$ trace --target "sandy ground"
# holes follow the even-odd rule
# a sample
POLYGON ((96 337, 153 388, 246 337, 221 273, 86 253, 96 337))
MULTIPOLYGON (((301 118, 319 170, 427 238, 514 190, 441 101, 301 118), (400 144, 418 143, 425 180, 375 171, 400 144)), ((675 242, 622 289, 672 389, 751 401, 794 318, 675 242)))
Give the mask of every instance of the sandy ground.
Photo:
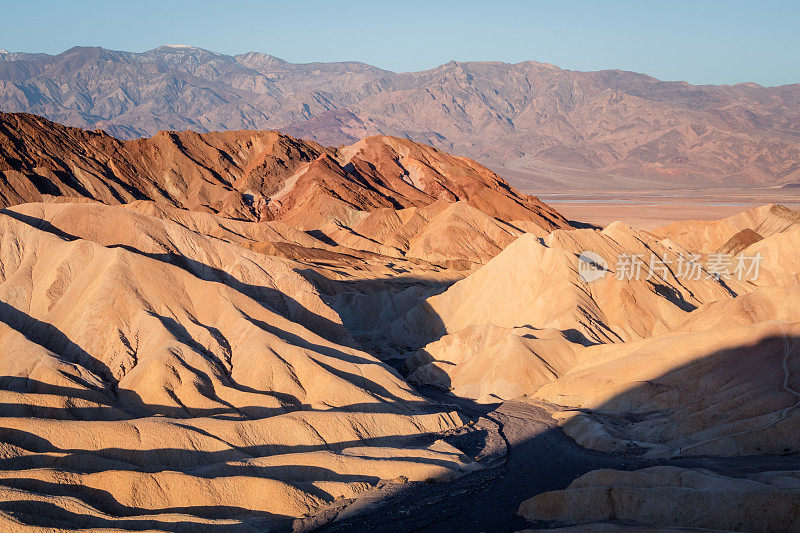
POLYGON ((642 176, 622 176, 549 164, 527 157, 490 167, 515 187, 527 193, 535 195, 558 210, 570 219, 601 226, 619 220, 642 229, 650 229, 681 220, 715 220, 727 217, 754 207, 770 203, 780 204, 795 208, 800 207, 800 188, 704 188, 695 181, 664 179, 642 176))
POLYGON ((772 203, 785 205, 796 209, 800 207, 800 189, 736 189, 669 191, 588 191, 540 192, 530 191, 565 215, 569 219, 601 226, 619 220, 642 229, 651 229, 680 220, 715 220, 727 217, 757 206, 772 203))

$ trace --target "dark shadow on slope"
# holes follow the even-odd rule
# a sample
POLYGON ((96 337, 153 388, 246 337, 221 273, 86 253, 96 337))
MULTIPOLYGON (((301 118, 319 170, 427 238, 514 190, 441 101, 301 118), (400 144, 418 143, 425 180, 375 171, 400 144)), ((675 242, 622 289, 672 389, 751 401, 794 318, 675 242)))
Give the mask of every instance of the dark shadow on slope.
MULTIPOLYGON (((196 277, 205 281, 221 283, 259 303, 269 310, 301 324, 322 337, 335 342, 350 344, 351 341, 345 327, 327 318, 313 312, 288 295, 274 288, 244 283, 225 271, 180 254, 173 252, 157 253, 145 252, 133 246, 123 244, 107 245, 107 249, 120 248, 135 254, 178 267, 196 277)), ((66 241, 74 241, 80 238, 56 227, 48 221, 36 217, 32 217, 9 209, 0 210, 0 214, 4 214, 36 229, 50 233, 66 241)))
POLYGON ((53 353, 58 355, 73 363, 83 366, 105 383, 110 391, 115 391, 117 384, 112 372, 107 365, 89 354, 53 325, 35 318, 0 300, 0 321, 10 328, 22 334, 30 341, 53 353))
POLYGON ((419 348, 434 338, 438 338, 444 331, 444 325, 436 313, 427 311, 429 307, 425 301, 429 297, 443 293, 455 283, 456 279, 441 280, 401 274, 387 278, 374 278, 351 280, 339 280, 331 279, 312 269, 306 269, 299 272, 324 295, 326 302, 338 315, 358 347, 383 361, 391 363, 390 359, 398 357, 402 352, 419 348), (415 329, 415 341, 401 344, 395 336, 388 336, 393 321, 401 321, 412 312, 427 323, 415 329))
MULTIPOLYGON (((564 488, 575 478, 598 467, 631 470, 663 464, 706 469, 732 475, 769 470, 800 469, 798 454, 727 458, 699 457, 668 459, 647 459, 635 445, 620 453, 601 453, 580 447, 553 423, 544 407, 517 401, 488 406, 426 390, 431 401, 408 405, 419 413, 438 408, 444 411, 455 405, 471 422, 484 418, 494 422, 509 451, 504 460, 448 483, 407 483, 366 509, 362 515, 328 525, 329 531, 511 531, 529 526, 514 514, 522 501, 542 492, 564 488)), ((130 520, 144 511, 120 505, 107 491, 85 490, 84 486, 38 482, 25 477, 25 469, 48 468, 82 473, 92 461, 98 461, 95 471, 128 470, 148 472, 183 471, 199 477, 219 477, 251 475, 258 477, 353 481, 373 483, 376 477, 370 474, 348 474, 322 468, 241 466, 226 463, 276 455, 320 451, 336 451, 355 446, 377 447, 418 446, 443 438, 471 457, 479 456, 492 440, 492 431, 485 426, 474 425, 455 435, 428 434, 399 437, 367 438, 338 443, 233 447, 212 451, 177 449, 164 442, 164 447, 146 450, 112 448, 92 451, 58 448, 44 435, 27 430, 0 428, 0 439, 32 453, 0 460, 0 469, 16 473, 0 485, 28 488, 43 494, 71 496, 102 508, 110 518, 83 517, 47 502, 9 501, 0 503, 1 509, 34 525, 50 526, 142 528, 142 523, 130 520)), ((267 528, 288 529, 287 519, 236 507, 184 507, 159 509, 155 513, 184 512, 195 516, 240 517, 260 519, 267 528)), ((612 420, 623 433, 626 425, 652 421, 654 416, 671 416, 670 410, 616 413, 610 407, 584 413, 599 419, 612 420)), ((146 525, 170 531, 202 530, 221 531, 236 530, 227 524, 204 526, 186 522, 172 523, 152 518, 146 525)), ((355 411, 398 413, 394 403, 337 408, 344 414, 355 411)), ((246 407, 231 406, 195 414, 204 417, 235 417, 238 421, 246 407)), ((276 335, 316 352, 325 348, 279 330, 276 335)), ((72 406, 60 413, 39 411, 40 418, 72 419, 79 408, 72 406)), ((72 397, 96 398, 78 387, 60 391, 50 386, 49 393, 72 397)), ((178 409, 160 414, 180 418, 179 425, 190 426, 185 410, 178 409)), ((700 364, 715 365, 730 352, 710 354, 700 364)), ((629 399, 651 387, 656 378, 624 394, 629 399)), ((35 319, 15 316, 14 310, 7 313, 14 325, 35 319)), ((179 337, 189 334, 168 321, 165 325, 179 337)), ((18 377, 0 378, 0 383, 19 387, 18 377)), ((355 365, 375 362, 345 354, 355 365)), ((302 485, 312 494, 324 497, 323 490, 302 485)), ((750 379, 749 373, 732 373, 732 379, 750 379)), ((253 411, 251 415, 267 417, 277 413, 253 411)), ((767 341, 779 346, 785 340, 773 338, 767 341)), ((215 437, 199 427, 196 434, 215 437)), ((1 405, 0 412, 6 414, 11 405, 1 405)), ((454 466, 443 461, 435 462, 440 466, 454 466)), ((322 354, 336 357, 338 350, 322 354)), ((745 355, 754 347, 742 347, 745 355)), ((165 262, 175 261, 166 253, 165 262)), ((205 266, 188 264, 188 269, 205 266)), ((543 528, 557 524, 536 524, 543 528)))
POLYGON ((244 315, 243 318, 257 327, 272 334, 290 344, 297 346, 334 358, 349 362, 355 364, 380 364, 379 362, 342 351, 333 347, 327 347, 307 340, 297 335, 257 319, 244 315))
POLYGON ((338 246, 338 243, 331 238, 327 235, 321 230, 317 229, 318 230, 309 230, 305 231, 308 235, 315 238, 328 245, 333 246, 338 246))
MULTIPOLYGON (((262 390, 237 383, 225 369, 224 363, 209 349, 193 339, 185 327, 173 318, 151 313, 176 340, 203 357, 219 370, 218 378, 225 387, 277 400, 281 405, 272 407, 254 405, 235 406, 223 400, 213 386, 209 375, 182 359, 180 363, 197 377, 197 390, 207 398, 218 403, 221 407, 204 409, 188 408, 177 402, 178 406, 156 405, 145 403, 134 391, 120 387, 107 365, 89 354, 53 325, 36 319, 0 300, 0 321, 58 357, 92 371, 105 386, 99 387, 78 376, 62 374, 63 379, 74 383, 75 387, 56 386, 17 376, 0 376, 0 389, 29 394, 48 394, 95 403, 89 407, 70 401, 65 409, 40 405, 0 404, 5 415, 66 420, 128 420, 158 415, 174 418, 209 417, 236 420, 265 418, 300 410, 310 410, 297 397, 280 391, 262 390)), ((416 411, 417 407, 411 402, 403 401, 379 384, 363 376, 334 368, 315 354, 357 365, 376 365, 394 373, 391 368, 375 360, 329 346, 320 345, 272 325, 243 314, 243 319, 292 345, 308 350, 312 360, 327 372, 364 389, 384 403, 382 407, 373 407, 371 412, 407 413, 416 411)), ((336 408, 344 410, 351 407, 336 408)))
POLYGON ((578 229, 585 229, 604 230, 603 226, 598 225, 590 223, 573 220, 568 220, 568 222, 573 228, 578 229))
MULTIPOLYGON (((241 517, 247 515, 254 515, 253 511, 245 508, 228 506, 191 506, 154 509, 145 509, 123 505, 117 502, 109 492, 80 485, 47 482, 33 479, 8 477, 2 479, 1 484, 6 487, 24 491, 61 497, 72 497, 76 494, 80 494, 82 500, 88 503, 98 510, 111 516, 120 517, 133 517, 149 515, 184 514, 200 518, 224 519, 241 517)), ((274 519, 275 515, 263 512, 265 518, 274 519)))
MULTIPOLYGON (((259 303, 267 309, 302 325, 313 332, 330 341, 350 346, 356 345, 380 357, 387 348, 375 340, 374 336, 381 336, 382 332, 377 331, 371 336, 358 331, 358 325, 347 320, 348 314, 345 309, 332 306, 333 310, 343 317, 344 326, 310 310, 288 295, 274 288, 244 283, 225 271, 180 254, 172 252, 157 253, 147 252, 126 244, 111 244, 107 248, 120 248, 132 253, 175 266, 202 280, 223 284, 259 303), (354 340, 352 334, 361 337, 354 340)), ((315 271, 297 271, 322 293, 330 295, 345 292, 352 292, 368 296, 373 295, 383 290, 396 293, 417 286, 425 288, 425 297, 442 293, 453 284, 454 280, 439 281, 402 275, 387 279, 369 279, 353 281, 340 281, 328 279, 315 271)), ((82 238, 66 232, 43 219, 23 214, 10 209, 5 209, 0 212, 41 231, 47 232, 67 241, 74 241, 82 238)), ((439 325, 431 328, 420 341, 403 347, 403 349, 416 349, 430 341, 439 338, 444 331, 443 325, 439 320, 439 325)), ((424 312, 426 322, 436 322, 438 318, 435 313, 424 312)), ((418 304, 425 308, 424 298, 418 304)), ((389 357, 397 354, 389 353, 389 357)))
MULTIPOLYGON (((0 392, 7 391, 24 394, 31 397, 31 404, 0 402, 0 412, 3 416, 59 420, 116 421, 127 421, 157 416, 180 420, 189 420, 197 418, 210 418, 223 421, 243 421, 264 419, 298 411, 365 412, 380 414, 400 414, 439 413, 453 407, 399 399, 380 385, 362 376, 338 370, 314 358, 320 367, 338 377, 348 380, 373 394, 380 403, 368 404, 353 403, 335 407, 313 407, 290 394, 278 391, 254 389, 231 380, 224 386, 283 402, 281 407, 269 407, 262 405, 248 405, 234 406, 218 398, 215 391, 198 387, 209 398, 221 406, 212 408, 161 405, 144 402, 134 390, 119 388, 117 397, 112 397, 104 390, 91 387, 67 387, 16 376, 0 376, 0 392), (54 407, 37 404, 36 395, 50 395, 67 399, 65 407, 54 407), (83 405, 84 401, 95 405, 83 405)), ((209 380, 209 376, 193 367, 188 367, 201 379, 209 380)), ((369 361, 370 364, 383 366, 388 370, 392 369, 376 361, 369 361)), ((63 376, 69 380, 73 376, 63 376)))
MULTIPOLYGON (((637 470, 654 466, 671 466, 707 470, 735 478, 760 472, 800 470, 800 453, 796 448, 776 449, 762 455, 734 456, 693 455, 688 449, 685 456, 658 458, 645 455, 645 449, 631 441, 618 452, 606 453, 583 448, 563 432, 547 414, 548 406, 523 401, 505 402, 483 416, 497 422, 510 450, 503 464, 468 474, 452 482, 437 484, 413 483, 388 492, 369 509, 343 520, 331 522, 316 529, 327 532, 442 532, 446 531, 487 532, 510 532, 534 527, 545 529, 570 525, 551 522, 528 523, 516 513, 521 503, 543 492, 564 489, 577 477, 596 469, 637 470)), ((700 360, 672 370, 663 376, 647 381, 611 400, 596 410, 582 410, 585 415, 602 422, 622 440, 638 423, 644 428, 659 418, 668 417, 688 438, 704 429, 693 427, 699 422, 696 417, 685 418, 678 389, 670 397, 665 384, 656 387, 661 402, 672 396, 673 406, 654 411, 640 400, 650 394, 657 383, 696 383, 701 390, 709 386, 701 380, 716 369, 734 365, 729 371, 732 382, 726 386, 732 390, 753 377, 739 367, 759 355, 764 361, 764 371, 777 372, 774 380, 777 384, 783 379, 781 361, 785 346, 791 346, 791 385, 800 390, 800 342, 800 338, 767 337, 753 346, 742 346, 709 354, 700 360), (631 405, 630 410, 620 411, 619 405, 631 405), (689 375, 699 372, 701 376, 693 379, 689 375)), ((466 399, 454 399, 445 392, 425 389, 425 394, 435 400, 446 398, 461 405, 468 412, 474 404, 466 399)), ((797 399, 787 392, 782 395, 781 409, 793 404, 797 399)), ((734 401, 730 411, 718 415, 737 416, 734 401)), ((664 524, 643 523, 638 525, 658 528, 664 524)), ((658 503, 668 507, 674 502, 665 500, 658 503)), ((682 511, 676 507, 674 515, 680 517, 682 511)), ((725 419, 714 422, 723 425, 725 419)))
MULTIPOLYGON (((124 449, 60 449, 34 430, 0 429, 2 441, 28 451, 27 455, 0 459, 0 470, 16 472, 10 479, 0 479, 0 485, 52 496, 72 496, 106 513, 110 518, 79 517, 49 503, 14 501, 0 503, 0 508, 32 525, 70 524, 74 527, 143 527, 130 519, 146 512, 121 505, 110 493, 75 485, 37 482, 26 476, 26 469, 47 468, 80 473, 111 470, 144 472, 181 471, 202 478, 245 476, 283 480, 330 501, 323 490, 307 485, 313 481, 365 482, 374 486, 380 479, 368 471, 356 473, 336 472, 334 468, 291 466, 261 466, 245 463, 252 458, 316 451, 338 451, 354 447, 420 447, 442 438, 470 457, 483 457, 484 469, 465 473, 461 478, 445 483, 414 482, 385 485, 383 496, 361 513, 321 528, 325 531, 403 532, 408 531, 512 531, 530 526, 516 515, 520 503, 542 492, 563 489, 578 476, 599 468, 632 470, 661 465, 702 468, 733 477, 768 470, 800 470, 800 456, 796 453, 740 457, 697 456, 668 459, 648 458, 636 444, 613 454, 584 449, 564 433, 549 416, 549 406, 520 401, 484 405, 426 388, 427 400, 414 407, 421 411, 458 409, 470 423, 456 434, 429 434, 358 439, 354 441, 286 446, 268 444, 211 451, 168 448, 144 450, 124 449), (490 444, 507 448, 507 454, 480 456, 490 444)), ((678 404, 655 412, 636 399, 637 395, 649 394, 655 382, 686 383, 686 371, 703 374, 731 365, 731 380, 741 382, 751 378, 746 372, 737 371, 735 361, 752 360, 757 354, 776 371, 784 338, 770 337, 754 345, 721 351, 652 379, 608 402, 606 407, 583 413, 601 420, 616 417, 608 426, 622 435, 627 431, 623 424, 653 423, 654 417, 672 417, 677 424, 685 423, 678 404), (616 405, 627 402, 632 408, 621 413, 616 405)), ((286 532, 290 521, 236 507, 185 507, 153 510, 155 514, 176 512, 201 517, 229 518, 249 523, 251 517, 286 532)), ((169 531, 182 531, 186 524, 147 519, 149 525, 169 531)), ((431 463, 451 468, 455 465, 446 461, 409 457, 396 459, 431 463)), ((787 340, 793 348, 790 369, 796 371, 799 343, 793 338, 787 340)), ((228 525, 197 526, 200 530, 229 531, 228 525)), ((20 378, 0 378, 0 384, 21 386, 20 378)), ((348 406, 342 413, 374 409, 370 406, 348 406)), ((76 393, 49 388, 48 393, 71 395, 76 393)), ((555 523, 536 523, 537 527, 555 527, 555 523)), ((306 522, 300 521, 294 525, 302 531, 306 522)), ((191 419, 180 422, 191 425, 191 419)))
POLYGON ((133 253, 140 255, 165 263, 180 267, 194 276, 206 281, 221 283, 265 306, 269 310, 281 315, 288 319, 301 324, 313 332, 328 340, 347 344, 349 339, 346 329, 340 324, 313 312, 288 295, 274 288, 253 285, 242 282, 223 270, 211 266, 180 254, 172 252, 166 253, 152 253, 144 252, 132 246, 119 244, 108 246, 108 248, 121 248, 133 253))
POLYGON ((46 220, 23 214, 8 208, 0 210, 0 213, 41 231, 47 232, 67 241, 73 241, 78 239, 79 237, 68 233, 56 227, 46 220))
POLYGON ((650 285, 652 286, 655 293, 664 298, 683 311, 688 312, 696 310, 697 306, 685 300, 682 294, 674 288, 661 283, 656 283, 649 281, 650 285))
MULTIPOLYGON (((32 455, 0 459, 0 470, 14 470, 53 467, 72 473, 91 473, 109 470, 153 473, 165 471, 183 471, 199 477, 225 477, 245 472, 276 471, 274 467, 253 465, 230 465, 225 463, 282 455, 319 452, 323 451, 336 452, 355 447, 374 448, 416 448, 431 444, 443 436, 437 433, 422 433, 404 436, 370 437, 355 440, 297 445, 269 444, 233 447, 216 451, 205 451, 198 449, 161 448, 146 450, 119 448, 105 448, 94 450, 69 449, 56 447, 47 439, 25 430, 2 427, 0 431, 0 441, 21 448, 32 455), (58 454, 57 458, 45 454, 58 454)), ((418 457, 395 457, 394 460, 441 466, 451 468, 457 465, 451 461, 418 457)), ((335 477, 332 473, 325 480, 342 480, 354 474, 340 474, 335 477)), ((307 468, 317 467, 297 466, 296 472, 305 472, 307 468)), ((196 429, 197 434, 202 434, 202 430, 196 429)), ((290 467, 280 466, 283 471, 290 467)))
MULTIPOLYGON (((247 519, 254 514, 249 510, 226 509, 237 516, 231 522, 222 524, 204 523, 200 520, 189 521, 190 516, 180 517, 169 521, 150 518, 136 520, 125 516, 119 517, 92 516, 86 512, 78 513, 64 509, 52 503, 43 501, 25 501, 21 499, 16 501, 0 501, 0 510, 26 526, 72 530, 93 530, 102 529, 136 531, 166 531, 178 533, 216 532, 249 533, 256 531, 270 531, 274 529, 288 531, 291 526, 292 518, 280 515, 263 516, 267 513, 257 515, 255 520, 247 519)), ((213 513, 218 507, 191 507, 180 509, 189 515, 193 510, 203 514, 213 513)))

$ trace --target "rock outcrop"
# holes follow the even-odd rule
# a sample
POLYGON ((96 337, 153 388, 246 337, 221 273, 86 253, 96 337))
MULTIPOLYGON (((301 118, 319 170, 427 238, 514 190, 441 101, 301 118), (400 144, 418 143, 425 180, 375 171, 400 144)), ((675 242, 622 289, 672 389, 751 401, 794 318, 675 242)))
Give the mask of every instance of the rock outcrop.
POLYGON ((800 472, 772 472, 765 474, 752 474, 741 477, 727 476, 704 470, 669 467, 654 467, 632 472, 609 470, 596 470, 578 478, 565 489, 541 494, 523 503, 520 508, 520 514, 530 521, 545 520, 562 524, 555 531, 681 531, 688 530, 739 531, 792 531, 800 525, 797 520, 797 509, 800 504, 800 472))
POLYGON ((657 229, 652 232, 659 237, 674 242, 687 249, 700 253, 723 253, 738 254, 746 247, 774 234, 788 231, 800 227, 800 212, 791 209, 781 205, 769 204, 752 209, 718 221, 681 221, 657 229))
POLYGON ((507 328, 530 327, 541 329, 554 328, 591 343, 620 342, 647 337, 669 331, 684 320, 689 312, 706 302, 726 299, 749 292, 752 287, 737 280, 719 281, 703 270, 697 278, 682 276, 675 265, 655 265, 650 276, 650 259, 660 260, 676 253, 647 234, 616 222, 603 231, 589 230, 554 231, 542 239, 530 233, 520 237, 485 265, 441 294, 429 298, 390 327, 395 342, 415 348, 469 326, 491 324, 507 328), (596 253, 606 264, 597 279, 586 279, 581 275, 579 257, 586 251, 596 253), (638 263, 622 267, 619 258, 637 256, 638 263))

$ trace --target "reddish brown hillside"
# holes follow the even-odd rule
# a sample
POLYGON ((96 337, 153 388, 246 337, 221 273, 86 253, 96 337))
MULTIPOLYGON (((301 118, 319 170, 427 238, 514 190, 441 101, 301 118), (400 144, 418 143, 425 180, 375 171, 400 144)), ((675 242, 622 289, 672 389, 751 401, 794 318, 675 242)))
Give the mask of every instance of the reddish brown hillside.
POLYGON ((7 206, 40 200, 46 195, 88 198, 112 205, 146 198, 192 210, 212 212, 234 218, 253 220, 286 220, 306 229, 319 226, 330 220, 346 221, 354 212, 426 206, 438 200, 464 201, 490 216, 508 221, 531 221, 548 230, 569 225, 562 216, 533 197, 519 193, 498 176, 474 161, 449 155, 431 147, 387 136, 371 137, 339 149, 323 147, 313 141, 301 141, 272 131, 196 132, 161 132, 149 139, 122 141, 101 132, 89 132, 56 124, 34 115, 1 113, 0 118, 0 204, 7 206))

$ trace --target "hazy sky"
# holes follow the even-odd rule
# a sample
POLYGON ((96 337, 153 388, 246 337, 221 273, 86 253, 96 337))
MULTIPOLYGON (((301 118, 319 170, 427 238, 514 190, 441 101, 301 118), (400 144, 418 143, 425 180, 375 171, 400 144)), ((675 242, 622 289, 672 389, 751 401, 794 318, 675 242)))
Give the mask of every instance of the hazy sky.
POLYGON ((666 80, 684 80, 694 83, 733 83, 749 81, 772 85, 800 82, 800 1, 610 1, 539 2, 511 1, 334 1, 205 1, 201 0, 53 1, 0 0, 1 49, 58 53, 76 45, 94 45, 117 50, 144 51, 162 44, 189 44, 229 54, 258 50, 295 62, 357 60, 395 71, 421 70, 454 60, 543 61, 568 69, 591 70, 614 68, 644 72, 666 80))

